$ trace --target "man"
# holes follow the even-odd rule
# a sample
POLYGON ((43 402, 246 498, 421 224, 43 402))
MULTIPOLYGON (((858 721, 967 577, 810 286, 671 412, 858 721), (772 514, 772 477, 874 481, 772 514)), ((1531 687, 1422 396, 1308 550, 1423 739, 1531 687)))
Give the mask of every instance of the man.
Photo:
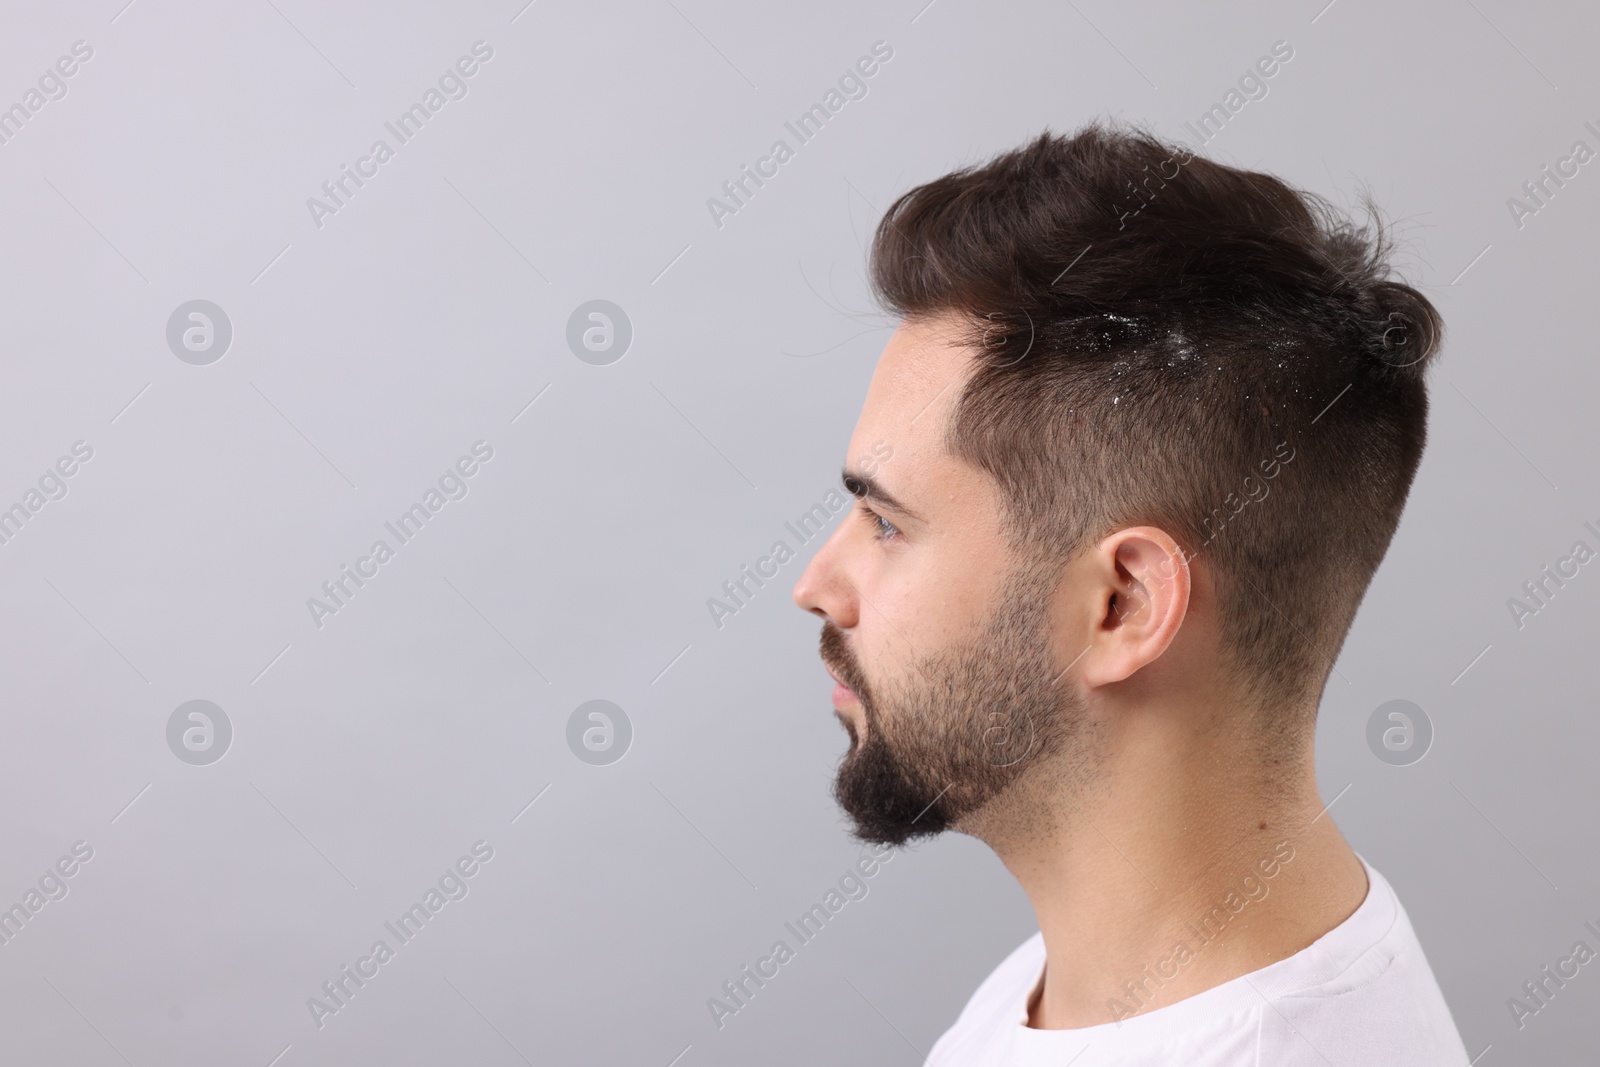
POLYGON ((1312 746, 1319 696, 1366 588, 1393 535, 1424 446, 1427 403, 1423 372, 1443 333, 1437 312, 1419 292, 1389 277, 1386 240, 1273 177, 1211 163, 1135 130, 1095 123, 1069 138, 1046 133, 1024 147, 913 189, 893 205, 876 231, 870 266, 879 300, 904 319, 879 360, 848 455, 875 458, 843 473, 856 504, 795 585, 796 603, 824 619, 820 652, 835 681, 834 706, 851 739, 834 791, 864 841, 898 844, 954 828, 990 845, 1029 895, 1041 930, 1000 963, 931 1052, 929 1065, 1292 1065, 1465 1067, 1467 1054, 1414 932, 1390 885, 1344 841, 1318 794, 1312 746))

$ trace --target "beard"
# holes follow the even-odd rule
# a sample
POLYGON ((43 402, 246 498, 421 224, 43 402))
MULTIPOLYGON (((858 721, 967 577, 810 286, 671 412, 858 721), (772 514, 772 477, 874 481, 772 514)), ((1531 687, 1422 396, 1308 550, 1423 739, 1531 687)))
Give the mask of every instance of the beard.
POLYGON ((941 833, 994 808, 996 801, 1064 752, 1079 745, 1086 721, 1081 700, 1060 679, 1066 672, 1056 665, 1050 630, 1051 597, 1057 575, 1018 569, 1006 581, 995 613, 972 639, 928 657, 917 657, 902 677, 870 684, 855 661, 844 634, 831 621, 823 624, 821 658, 858 698, 866 724, 864 741, 851 720, 841 715, 852 742, 837 772, 832 795, 855 823, 855 836, 864 842, 895 845, 941 833))

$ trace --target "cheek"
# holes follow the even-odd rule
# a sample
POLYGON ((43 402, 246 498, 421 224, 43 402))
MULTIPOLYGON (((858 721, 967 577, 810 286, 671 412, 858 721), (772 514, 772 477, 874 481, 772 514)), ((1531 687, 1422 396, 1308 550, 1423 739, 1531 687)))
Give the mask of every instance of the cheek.
POLYGON ((860 587, 861 611, 856 646, 869 682, 899 674, 918 653, 929 654, 937 647, 936 633, 949 607, 940 602, 936 587, 930 590, 923 577, 905 572, 892 572, 860 587))
POLYGON ((869 607, 865 607, 857 628, 851 636, 851 650, 866 693, 856 693, 861 702, 844 708, 844 712, 864 734, 867 730, 866 702, 871 701, 874 713, 881 715, 904 699, 907 692, 916 688, 919 663, 934 652, 926 636, 908 629, 906 620, 898 616, 886 617, 869 607))
MULTIPOLYGON (((855 589, 859 617, 855 645, 868 683, 912 670, 917 659, 935 656, 971 638, 976 628, 995 611, 1002 581, 1010 569, 1009 550, 996 520, 987 514, 986 500, 974 492, 969 511, 906 538, 871 544, 864 539, 848 554, 848 576, 855 589)), ((952 488, 952 501, 963 496, 958 485, 952 488)), ((852 515, 845 522, 861 521, 852 515)))
POLYGON ((920 577, 917 602, 909 606, 907 635, 917 646, 931 651, 971 640, 983 622, 1005 607, 1002 601, 1003 576, 996 567, 997 554, 986 546, 972 546, 953 553, 936 568, 920 577))
POLYGON ((994 611, 992 581, 985 571, 975 570, 966 561, 943 562, 930 559, 916 561, 915 565, 893 565, 880 575, 873 588, 862 587, 861 616, 857 644, 869 684, 878 679, 898 678, 915 669, 918 661, 940 655, 972 637, 978 625, 994 611))

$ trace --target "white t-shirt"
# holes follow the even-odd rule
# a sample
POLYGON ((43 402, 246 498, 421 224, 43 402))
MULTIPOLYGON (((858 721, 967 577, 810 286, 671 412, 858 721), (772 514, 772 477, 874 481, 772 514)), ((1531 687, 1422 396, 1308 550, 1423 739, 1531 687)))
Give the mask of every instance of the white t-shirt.
POLYGON ((926 1067, 1261 1067, 1468 1067, 1464 1045, 1407 916, 1389 884, 1362 858, 1370 884, 1368 894, 1354 913, 1315 942, 1290 957, 1177 1002, 1124 1019, 1076 1029, 1044 1030, 1027 1027, 1028 1003, 1042 977, 1046 951, 1038 932, 1011 953, 978 988, 952 1027, 935 1043, 926 1067))

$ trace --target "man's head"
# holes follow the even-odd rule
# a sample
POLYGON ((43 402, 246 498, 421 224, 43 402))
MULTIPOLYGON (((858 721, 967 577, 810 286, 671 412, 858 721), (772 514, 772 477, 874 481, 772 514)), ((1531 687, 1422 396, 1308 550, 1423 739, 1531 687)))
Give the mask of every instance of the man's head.
POLYGON ((1442 324, 1424 296, 1389 278, 1386 241, 1274 178, 1205 161, 1140 133, 1094 125, 1067 139, 1046 133, 1025 147, 918 187, 896 201, 878 227, 872 252, 872 280, 883 304, 905 318, 876 370, 849 454, 886 440, 893 458, 869 473, 847 468, 845 487, 862 499, 796 584, 796 602, 824 618, 823 659, 856 696, 839 710, 854 740, 835 791, 865 837, 897 841, 980 819, 1003 795, 1029 794, 1023 783, 1081 786, 1138 716, 1128 711, 1183 695, 1237 709, 1241 754, 1308 745, 1318 695, 1396 525, 1424 446, 1427 399, 1421 371, 1437 347, 1442 324))

